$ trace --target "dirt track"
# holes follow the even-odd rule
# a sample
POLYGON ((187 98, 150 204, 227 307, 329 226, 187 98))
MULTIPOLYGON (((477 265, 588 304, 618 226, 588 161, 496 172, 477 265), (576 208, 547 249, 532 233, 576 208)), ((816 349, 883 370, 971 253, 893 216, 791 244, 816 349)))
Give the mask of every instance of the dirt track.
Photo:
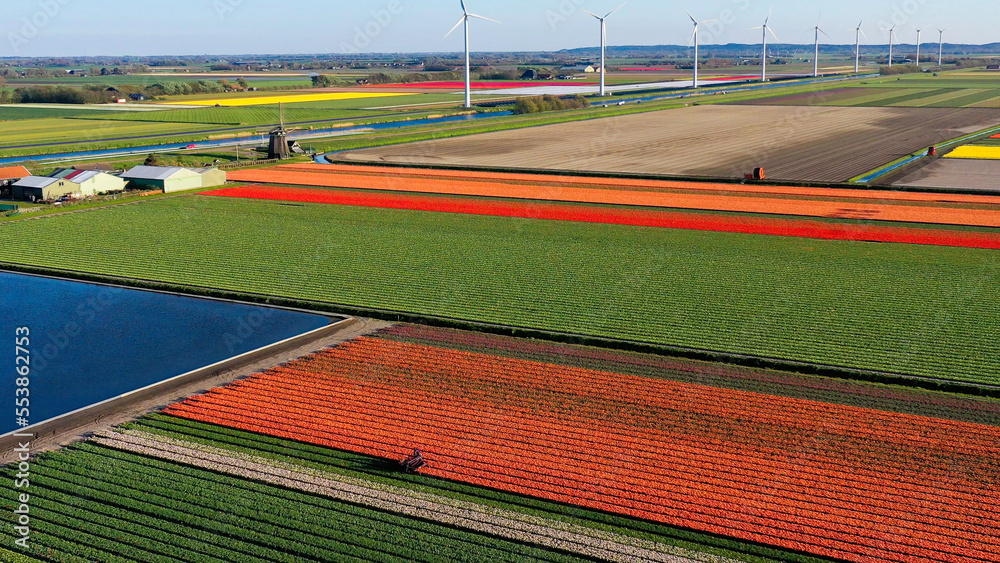
POLYGON ((908 108, 762 107, 720 105, 695 107, 585 121, 353 151, 336 155, 337 159, 350 161, 620 172, 712 177, 740 178, 755 167, 763 167, 770 178, 782 180, 841 182, 922 148, 1000 124, 1000 111, 985 109, 908 108))

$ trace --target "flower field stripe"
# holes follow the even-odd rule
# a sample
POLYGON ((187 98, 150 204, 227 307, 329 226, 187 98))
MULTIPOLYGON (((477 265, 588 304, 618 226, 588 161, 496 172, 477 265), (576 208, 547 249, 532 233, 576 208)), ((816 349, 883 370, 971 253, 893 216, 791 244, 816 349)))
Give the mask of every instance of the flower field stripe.
POLYGON ((984 146, 966 145, 958 147, 944 156, 944 158, 963 159, 990 160, 1000 160, 1000 147, 992 146, 984 146))
POLYGON ((586 556, 615 561, 693 561, 672 553, 665 553, 663 545, 596 530, 570 527, 574 532, 564 532, 565 525, 508 511, 347 477, 331 473, 319 472, 258 457, 236 455, 229 451, 138 432, 107 432, 94 439, 97 443, 135 453, 173 461, 219 472, 331 497, 346 502, 500 536, 512 540, 575 552, 586 556))
POLYGON ((847 560, 948 560, 956 554, 974 561, 995 558, 999 536, 995 481, 997 453, 988 435, 1000 428, 846 408, 720 389, 699 397, 694 386, 403 343, 375 338, 363 338, 168 408, 173 415, 393 459, 420 447, 429 463, 428 474, 740 538, 847 560), (811 435, 801 419, 815 417, 830 430, 816 435, 816 446, 799 447, 811 435), (970 477, 961 477, 945 461, 954 455, 963 460, 970 477), (854 428, 848 421, 874 416, 868 427, 854 428), (760 438, 754 433, 768 425, 782 428, 760 438), (655 411, 669 416, 657 426, 655 411), (628 398, 620 407, 613 402, 620 395, 628 398))
MULTIPOLYGON (((544 421, 536 422, 537 429, 544 427, 548 435, 557 439, 567 447, 571 447, 576 451, 586 451, 592 449, 596 444, 568 439, 564 436, 558 436, 558 432, 552 432, 544 421)), ((968 515, 960 514, 955 516, 955 524, 968 529, 969 525, 974 528, 980 525, 975 515, 968 515)), ((494 419, 494 425, 509 432, 513 430, 513 435, 522 435, 532 429, 526 427, 514 428, 504 419, 494 419)), ((923 510, 947 502, 943 491, 939 491, 936 500, 930 494, 924 502, 920 503, 923 510)), ((372 417, 367 423, 377 422, 379 413, 377 406, 356 406, 363 415, 372 417)), ((770 486, 790 492, 798 493, 803 491, 792 491, 799 488, 794 482, 789 489, 788 484, 783 485, 779 483, 783 477, 779 474, 769 479, 773 479, 770 486)), ((843 499, 845 503, 842 507, 848 510, 855 510, 859 502, 851 499, 851 489, 847 489, 843 499)), ((688 479, 699 476, 699 472, 709 468, 703 467, 696 464, 689 464, 693 466, 690 474, 682 477, 688 479)), ((609 454, 629 456, 628 449, 624 448, 607 447, 609 454)), ((621 436, 611 437, 599 436, 606 443, 617 443, 610 441, 616 438, 624 438, 623 442, 627 444, 631 441, 628 436, 621 436)), ((985 522, 981 524, 988 527, 992 526, 992 529, 981 530, 985 533, 996 533, 996 522, 985 522)), ((822 491, 818 496, 829 496, 833 501, 831 508, 839 504, 839 498, 828 494, 828 491, 822 491)), ((690 452, 700 456, 720 457, 709 450, 704 450, 699 452, 690 452)), ((441 416, 443 420, 448 418, 448 411, 434 412, 436 416, 441 416)), ((266 404, 251 403, 252 408, 266 408, 266 404)), ((714 485, 724 488, 729 486, 728 482, 721 482, 714 485)), ((384 406, 392 406, 396 410, 399 406, 393 401, 388 403, 384 406)), ((656 460, 643 460, 641 456, 633 456, 639 461, 647 461, 655 463, 656 460)), ((526 450, 531 450, 531 443, 520 446, 526 450)), ((738 475, 737 479, 753 475, 747 472, 742 475, 738 475)), ((686 460, 679 460, 678 467, 686 464, 686 460)), ((816 495, 816 491, 804 491, 811 496, 816 495)), ((296 413, 306 417, 314 416, 307 413, 296 413)), ((888 509, 886 515, 892 515, 896 512, 888 509)), ((886 483, 881 486, 894 486, 894 483, 886 483)), ((868 507, 878 512, 878 506, 868 507)), ((836 475, 838 479, 843 478, 846 474, 836 475)), ((291 408, 290 405, 277 403, 282 406, 291 408)), ((382 392, 378 389, 369 389, 369 391, 382 392)), ((673 440, 677 440, 683 437, 675 436, 673 440)), ((727 460, 731 462, 737 459, 735 457, 727 460)), ((219 408, 224 410, 225 406, 223 403, 219 408)), ((963 501, 975 500, 973 497, 963 501)), ((947 508, 943 508, 944 512, 949 512, 947 508)), ((637 484, 649 485, 645 482, 637 484)), ((916 475, 913 479, 920 479, 916 475)), ((470 413, 472 417, 476 413, 470 413)), ((962 499, 956 502, 962 503, 962 499)), ((455 411, 460 410, 453 407, 455 411)), ((735 474, 740 472, 734 470, 735 474)), ((293 413, 296 409, 291 409, 293 413)), ((833 485, 833 489, 838 488, 833 485)), ((861 504, 865 504, 862 500, 861 504)))
POLYGON ((251 96, 165 102, 161 102, 161 105, 204 106, 213 106, 220 105, 226 107, 241 107, 263 105, 271 105, 281 103, 298 103, 324 101, 332 101, 375 98, 400 96, 405 94, 399 93, 349 92, 341 93, 301 94, 261 96, 251 97, 251 96))
MULTIPOLYGON (((850 518, 849 513, 858 512, 857 504, 851 504, 849 499, 845 499, 845 508, 838 509, 830 504, 816 508, 811 502, 785 501, 778 501, 779 505, 790 506, 793 513, 805 517, 818 510, 822 513, 826 512, 835 514, 845 522, 850 518)), ((616 472, 614 467, 606 467, 604 473, 607 478, 614 478, 615 482, 625 485, 621 490, 625 492, 633 488, 638 488, 642 490, 651 490, 652 484, 648 481, 640 479, 630 479, 628 475, 620 475, 616 472)), ((724 477, 719 480, 707 479, 701 479, 702 482, 717 492, 724 492, 733 488, 728 481, 731 477, 724 477)), ((684 487, 683 483, 687 480, 699 480, 700 471, 711 470, 711 466, 706 467, 696 467, 691 471, 679 475, 678 487, 684 487)), ((360 419, 361 424, 368 425, 377 424, 379 412, 375 406, 369 410, 365 410, 364 414, 367 418, 360 419)), ((757 500, 771 502, 770 498, 755 497, 754 493, 744 490, 733 490, 734 494, 738 494, 740 498, 746 500, 753 497, 757 500)), ((976 530, 976 526, 969 527, 972 523, 967 523, 963 526, 962 520, 957 520, 955 526, 964 527, 966 533, 997 533, 994 531, 986 530, 982 531, 976 530)), ((785 494, 793 493, 788 488, 772 481, 769 486, 779 489, 785 494)), ((530 444, 517 444, 518 448, 525 453, 531 450, 530 444)), ((248 404, 248 408, 266 408, 261 404, 248 404)), ((587 476, 576 476, 578 481, 585 484, 587 476)), ((601 461, 596 459, 583 460, 587 463, 601 461)), ((960 538, 951 540, 955 543, 960 543, 964 541, 960 538)), ((949 534, 941 529, 935 529, 937 533, 949 534)), ((510 430, 508 426, 496 425, 506 430, 510 430)), ((563 481, 567 480, 565 475, 561 475, 563 481)), ((924 526, 924 530, 935 528, 924 526)), ((447 431, 438 433, 445 436, 447 431)), ((488 442, 487 446, 496 446, 488 442)), ((855 515, 859 518, 863 518, 863 515, 855 515)), ((589 451, 593 446, 586 446, 589 451)), ((905 528, 911 527, 903 523, 905 528)), ((888 512, 887 516, 895 515, 888 512)), ((523 433, 525 429, 518 429, 523 433)), ((564 445, 565 440, 559 442, 564 445)), ((859 520, 862 524, 865 520, 859 520)), ((736 489, 741 489, 737 485, 736 489)), ((359 419, 355 419, 356 423, 359 419)))
POLYGON ((991 249, 1000 249, 1000 234, 849 224, 834 224, 815 221, 754 217, 716 216, 656 210, 639 210, 516 201, 504 202, 476 199, 439 196, 415 196, 383 193, 363 194, 325 189, 293 188, 280 188, 261 186, 246 186, 205 192, 201 195, 252 199, 453 213, 650 227, 824 239, 931 245, 991 249))
POLYGON ((324 173, 331 175, 368 175, 389 186, 405 182, 407 178, 457 179, 469 182, 484 181, 488 183, 503 182, 555 187, 578 187, 587 186, 625 190, 635 189, 644 190, 729 192, 744 194, 777 195, 883 202, 914 202, 997 205, 1000 197, 993 195, 986 195, 833 188, 821 188, 730 183, 624 178, 606 178, 587 176, 563 176, 552 174, 498 173, 475 170, 455 170, 354 165, 340 165, 309 163, 298 163, 277 166, 266 170, 278 171, 324 173))
POLYGON ((399 324, 379 331, 379 337, 403 342, 499 355, 532 361, 601 370, 608 369, 623 371, 643 378, 664 379, 712 386, 761 392, 766 388, 768 396, 777 394, 791 397, 807 395, 809 399, 834 404, 848 404, 878 411, 884 399, 891 405, 920 406, 913 414, 944 419, 967 420, 956 415, 983 415, 968 417, 970 421, 1000 427, 1000 404, 968 396, 933 394, 914 389, 878 386, 867 383, 789 373, 757 368, 742 367, 642 353, 556 343, 418 325, 399 324), (801 393, 782 395, 797 388, 801 393), (849 398, 851 403, 841 403, 849 398))
POLYGON ((831 201, 816 197, 810 198, 786 196, 760 196, 747 192, 737 194, 691 193, 684 191, 637 191, 587 187, 564 187, 538 186, 504 182, 473 182, 449 179, 415 178, 396 179, 388 176, 381 179, 373 176, 286 171, 269 169, 233 171, 229 177, 233 181, 439 194, 618 205, 623 205, 796 216, 991 227, 1000 227, 1000 197, 986 210, 981 206, 957 207, 946 205, 892 203, 845 201, 831 201))

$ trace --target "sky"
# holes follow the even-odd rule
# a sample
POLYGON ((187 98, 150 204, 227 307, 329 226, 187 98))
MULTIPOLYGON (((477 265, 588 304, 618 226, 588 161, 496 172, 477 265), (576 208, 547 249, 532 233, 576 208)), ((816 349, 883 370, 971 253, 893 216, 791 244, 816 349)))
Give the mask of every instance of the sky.
MULTIPOLYGON (((460 30, 445 39, 444 35, 462 16, 459 0, 384 0, 274 2, 262 0, 172 0, 168 2, 125 3, 118 0, 19 0, 5 4, 0 21, 0 57, 22 56, 185 55, 349 53, 457 52, 464 48, 460 30)), ((823 43, 853 44, 858 21, 864 18, 865 43, 886 44, 889 35, 879 28, 897 24, 897 43, 916 43, 915 26, 926 27, 921 42, 937 43, 939 27, 946 28, 945 42, 982 44, 1000 41, 1000 26, 996 26, 996 0, 686 0, 630 0, 608 20, 608 45, 689 44, 693 26, 683 10, 690 9, 698 20, 718 19, 701 27, 701 44, 758 43, 761 32, 748 29, 761 24, 773 5, 770 25, 782 43, 812 44, 815 25, 822 11, 820 27, 830 35, 823 43)), ((502 25, 475 19, 472 23, 472 51, 553 51, 599 44, 599 25, 585 10, 603 15, 617 7, 622 0, 468 0, 469 11, 501 21, 502 25)))

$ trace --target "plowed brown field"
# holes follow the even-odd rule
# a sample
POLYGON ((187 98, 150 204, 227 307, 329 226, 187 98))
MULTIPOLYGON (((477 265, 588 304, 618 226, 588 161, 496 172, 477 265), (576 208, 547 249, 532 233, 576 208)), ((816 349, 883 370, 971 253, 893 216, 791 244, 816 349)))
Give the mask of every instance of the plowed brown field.
POLYGON ((989 109, 826 107, 762 107, 718 105, 639 114, 360 150, 336 155, 346 161, 477 166, 640 173, 740 178, 755 167, 764 167, 769 177, 782 180, 834 182, 846 181, 904 155, 976 131, 1000 125, 1000 111, 989 109))

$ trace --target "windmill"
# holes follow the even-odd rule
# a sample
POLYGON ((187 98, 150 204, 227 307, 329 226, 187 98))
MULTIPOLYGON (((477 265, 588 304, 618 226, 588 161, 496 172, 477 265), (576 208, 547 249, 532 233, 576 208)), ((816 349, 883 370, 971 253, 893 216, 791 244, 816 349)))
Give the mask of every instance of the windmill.
POLYGON ((694 48, 693 83, 693 88, 698 88, 699 55, 699 28, 700 24, 718 21, 713 19, 700 21, 696 20, 690 13, 686 11, 694 26, 692 38, 694 48))
POLYGON ((939 29, 939 56, 938 67, 941 67, 943 62, 943 34, 946 29, 939 29))
POLYGON ((914 27, 917 33, 916 52, 916 64, 919 68, 920 64, 920 40, 922 29, 914 27))
POLYGON ((777 37, 768 25, 769 20, 773 11, 773 6, 762 26, 751 28, 752 30, 761 29, 763 37, 762 46, 762 71, 761 78, 762 82, 766 82, 766 70, 767 48, 767 34, 770 33, 778 41, 777 37))
POLYGON ((464 23, 465 39, 465 108, 472 108, 471 99, 471 74, 470 59, 469 36, 469 22, 470 18, 474 18, 499 23, 498 21, 482 16, 470 13, 467 9, 464 0, 460 0, 464 14, 458 22, 445 36, 446 39, 449 36, 464 23))
POLYGON ((605 59, 607 33, 606 32, 606 19, 619 10, 626 4, 624 3, 618 7, 602 17, 585 10, 584 11, 598 20, 601 25, 601 46, 600 89, 599 95, 603 98, 606 94, 605 80, 606 74, 606 57, 605 59))
POLYGON ((819 34, 822 33, 829 38, 831 37, 824 31, 819 27, 822 15, 821 11, 818 21, 814 29, 815 33, 815 45, 814 66, 814 70, 813 77, 819 77, 818 67, 819 47, 819 34))
POLYGON ((863 22, 863 18, 859 23, 856 29, 856 48, 855 73, 859 73, 860 63, 860 40, 863 35, 867 40, 867 36, 864 33, 862 29, 863 22))
POLYGON ((888 66, 892 68, 893 60, 893 41, 895 33, 895 29, 896 25, 894 25, 887 29, 883 28, 883 31, 887 31, 889 34, 889 47, 888 66))

